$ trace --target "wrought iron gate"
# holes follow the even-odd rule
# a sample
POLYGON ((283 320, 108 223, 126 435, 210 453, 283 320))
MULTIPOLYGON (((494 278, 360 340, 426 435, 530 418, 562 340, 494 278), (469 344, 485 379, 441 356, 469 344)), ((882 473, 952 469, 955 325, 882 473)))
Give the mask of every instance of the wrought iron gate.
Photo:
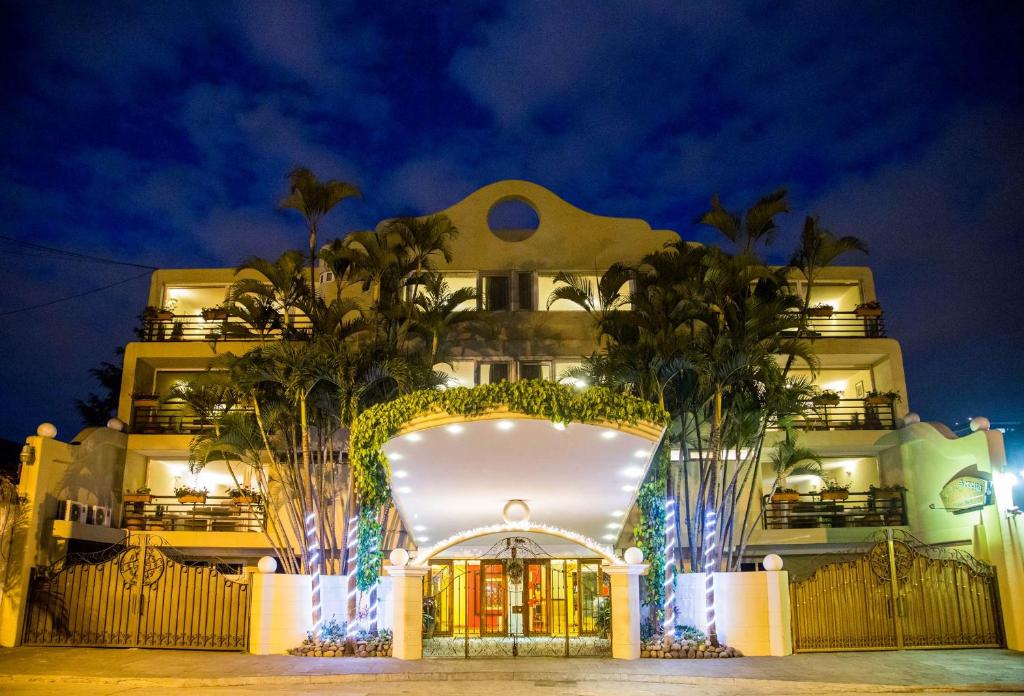
POLYGON ((847 559, 822 565, 808 578, 794 582, 790 585, 794 647, 796 652, 956 647, 1000 647, 1003 642, 995 573, 993 568, 958 550, 925 545, 905 531, 887 529, 866 551, 847 559))
POLYGON ((172 558, 173 549, 154 536, 131 536, 128 546, 118 545, 98 553, 71 555, 56 567, 34 569, 29 593, 23 643, 34 645, 141 647, 244 651, 247 647, 249 620, 249 586, 245 579, 231 579, 211 564, 192 564, 172 558))
POLYGON ((610 595, 607 577, 602 573, 599 559, 550 559, 536 546, 531 556, 520 553, 511 557, 434 561, 424 587, 424 657, 610 656, 610 595))

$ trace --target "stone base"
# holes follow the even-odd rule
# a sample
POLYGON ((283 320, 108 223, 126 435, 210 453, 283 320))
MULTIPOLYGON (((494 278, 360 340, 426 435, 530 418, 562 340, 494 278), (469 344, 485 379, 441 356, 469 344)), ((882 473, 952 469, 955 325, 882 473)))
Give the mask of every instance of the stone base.
POLYGON ((306 641, 298 647, 290 649, 288 653, 295 656, 330 657, 390 657, 392 653, 392 645, 391 640, 345 638, 347 639, 306 641))
POLYGON ((659 637, 641 643, 641 658, 668 659, 715 659, 743 657, 742 651, 723 645, 713 647, 705 641, 698 641, 686 639, 663 638, 659 637))

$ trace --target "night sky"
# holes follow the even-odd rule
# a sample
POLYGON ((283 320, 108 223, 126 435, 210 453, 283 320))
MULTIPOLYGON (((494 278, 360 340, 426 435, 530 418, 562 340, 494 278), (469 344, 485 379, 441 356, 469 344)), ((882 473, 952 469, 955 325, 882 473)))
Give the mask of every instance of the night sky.
MULTIPOLYGON (((289 169, 298 164, 360 185, 366 199, 346 202, 331 216, 323 240, 372 225, 383 216, 437 211, 494 179, 525 178, 545 185, 573 204, 599 214, 638 217, 692 239, 715 240, 692 224, 716 190, 735 209, 784 184, 794 204, 774 253, 785 260, 804 214, 818 213, 827 228, 867 240, 873 269, 891 335, 903 344, 911 407, 927 420, 958 421, 980 413, 999 420, 1024 419, 1024 291, 1024 221, 1022 4, 1013 2, 613 2, 459 3, 137 2, 6 2, 0 8, 0 47, 4 76, 0 120, 0 235, 138 264, 162 267, 232 266, 251 253, 272 256, 306 241, 299 217, 276 209, 289 169)), ((45 419, 56 423, 64 440, 80 429, 73 401, 95 387, 87 371, 128 341, 146 300, 147 276, 74 300, 27 312, 7 313, 128 278, 145 269, 86 262, 0 241, 0 436, 20 440, 45 419)))

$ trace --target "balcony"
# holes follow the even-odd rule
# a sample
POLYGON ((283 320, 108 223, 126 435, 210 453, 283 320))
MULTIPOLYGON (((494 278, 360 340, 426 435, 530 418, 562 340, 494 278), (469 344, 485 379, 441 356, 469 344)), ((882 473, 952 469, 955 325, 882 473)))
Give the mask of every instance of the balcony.
POLYGON ((132 531, 169 532, 174 531, 197 532, 262 532, 265 528, 266 515, 262 504, 257 502, 239 502, 227 496, 210 496, 202 503, 182 503, 174 496, 132 496, 140 502, 131 501, 123 503, 122 528, 132 531))
POLYGON ((881 403, 872 403, 865 399, 842 399, 837 402, 825 404, 809 402, 805 411, 794 419, 794 426, 804 430, 894 430, 896 423, 893 404, 889 402, 881 403))
MULTIPOLYGON (((131 426, 131 432, 137 434, 181 434, 192 435, 212 429, 213 425, 209 420, 196 415, 189 409, 181 405, 163 405, 152 407, 133 406, 131 426)), ((234 409, 243 411, 248 409, 234 409)))
POLYGON ((899 526, 907 524, 905 496, 904 491, 869 491, 865 492, 850 492, 848 498, 841 500, 822 500, 819 493, 788 494, 796 500, 773 500, 771 496, 763 496, 763 525, 765 529, 795 529, 842 528, 899 526))
POLYGON ((829 316, 808 316, 806 329, 800 335, 811 338, 886 338, 884 319, 880 309, 876 316, 865 316, 863 312, 851 311, 833 311, 829 316))
POLYGON ((273 341, 285 339, 296 340, 306 340, 311 336, 312 322, 307 316, 293 316, 285 327, 280 318, 257 325, 235 317, 207 319, 200 315, 173 315, 169 314, 144 317, 139 336, 145 342, 205 341, 210 342, 233 341, 273 341))

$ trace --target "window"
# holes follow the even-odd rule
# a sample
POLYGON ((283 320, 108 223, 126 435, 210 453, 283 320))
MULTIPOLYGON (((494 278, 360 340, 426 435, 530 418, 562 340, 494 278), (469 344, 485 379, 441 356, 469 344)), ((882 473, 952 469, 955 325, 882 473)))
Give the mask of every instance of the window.
POLYGON ((484 275, 482 279, 482 299, 481 308, 488 311, 507 311, 511 309, 511 277, 507 275, 484 275))
POLYGON ((489 384, 509 381, 509 363, 505 362, 499 362, 497 363, 481 363, 479 366, 479 377, 478 384, 489 384))
POLYGON ((521 361, 519 364, 519 380, 532 379, 550 379, 550 373, 551 363, 548 361, 521 361))
POLYGON ((517 283, 518 309, 528 311, 536 309, 534 298, 533 274, 529 272, 521 272, 517 274, 517 283))

